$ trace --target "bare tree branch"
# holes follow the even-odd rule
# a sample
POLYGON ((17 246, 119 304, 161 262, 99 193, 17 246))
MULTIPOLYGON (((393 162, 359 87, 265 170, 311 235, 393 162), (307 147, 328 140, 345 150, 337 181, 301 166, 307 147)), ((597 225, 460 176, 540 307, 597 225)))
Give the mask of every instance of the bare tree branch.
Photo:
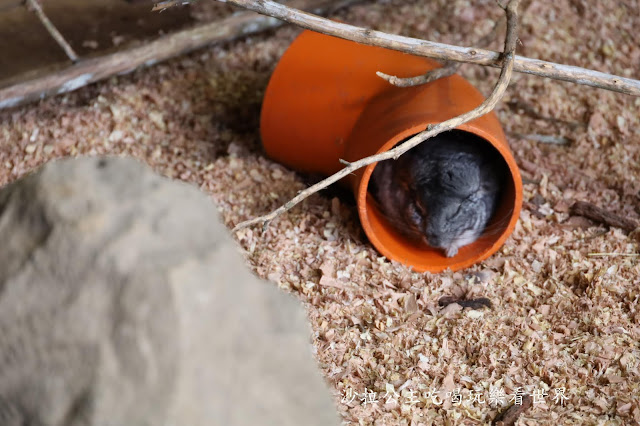
MULTIPOLYGON (((262 16, 251 12, 242 12, 223 19, 166 35, 140 46, 94 58, 85 59, 75 64, 53 72, 47 70, 45 72, 0 89, 0 109, 14 107, 49 96, 68 92, 115 75, 131 72, 137 68, 157 63, 216 42, 236 39, 240 37, 280 26, 283 22, 274 18, 262 16)), ((289 3, 298 8, 326 12, 355 3, 361 0, 346 0, 336 4, 335 0, 294 0, 289 3)))
POLYGON ((343 162, 347 167, 316 184, 302 191, 295 197, 285 204, 269 214, 240 223, 233 230, 234 232, 259 223, 263 223, 263 229, 276 217, 290 209, 308 197, 334 183, 358 169, 371 164, 392 158, 396 159, 401 155, 424 141, 442 132, 454 129, 460 125, 490 112, 502 97, 508 86, 512 75, 517 41, 517 8, 520 0, 510 0, 506 7, 507 21, 507 31, 500 75, 497 83, 489 97, 478 107, 457 117, 432 126, 403 143, 388 151, 361 159, 352 163, 343 162))
POLYGON ((438 79, 450 76, 456 73, 460 67, 462 63, 456 62, 446 62, 443 66, 432 70, 422 75, 414 77, 400 78, 396 76, 389 75, 379 71, 376 74, 393 85, 399 87, 410 87, 429 83, 438 80, 438 79))
MULTIPOLYGON (((165 36, 149 44, 123 52, 85 60, 58 71, 43 70, 28 78, 4 82, 7 86, 0 89, 0 109, 17 106, 49 96, 71 91, 116 74, 129 72, 139 67, 161 61, 220 40, 228 40, 279 26, 282 22, 269 16, 261 18, 245 14, 238 14, 219 21, 165 36)), ((321 31, 324 25, 340 25, 340 31, 348 30, 343 38, 389 48, 432 58, 500 67, 500 53, 479 49, 465 48, 387 34, 338 23, 305 13, 296 9, 319 10, 335 10, 332 2, 330 8, 325 7, 328 0, 294 0, 285 7, 269 0, 228 0, 228 2, 253 10, 257 9, 246 5, 259 3, 278 6, 279 15, 287 15, 289 10, 295 18, 286 21, 298 24, 301 18, 309 21, 314 25, 299 25, 318 31, 338 36, 333 26, 331 31, 321 31), (379 44, 373 36, 387 41, 379 44)), ((640 95, 640 81, 589 70, 583 68, 563 65, 516 56, 513 70, 634 95, 640 95)), ((175 4, 189 3, 194 0, 161 2, 159 9, 175 4)), ((338 3, 339 7, 357 2, 357 0, 348 0, 338 3)))
POLYGON ((77 62, 79 58, 73 49, 66 40, 49 19, 44 12, 38 0, 27 0, 27 2, 34 11, 41 22, 45 27, 50 34, 58 44, 61 47, 72 62, 77 62))
MULTIPOLYGON (((225 0, 226 2, 321 33, 365 44, 387 48, 419 56, 423 56, 445 61, 463 62, 500 68, 502 64, 501 53, 475 48, 466 48, 380 32, 322 18, 315 15, 297 10, 270 0, 225 0)), ((516 56, 514 63, 514 71, 536 75, 633 95, 640 96, 640 81, 574 66, 563 65, 545 61, 516 56)))
POLYGON ((615 214, 611 212, 587 202, 583 201, 576 201, 570 208, 570 212, 575 215, 580 215, 596 222, 604 224, 608 226, 619 228, 629 233, 633 232, 634 230, 639 229, 640 225, 635 221, 615 214))
MULTIPOLYGON (((431 70, 420 76, 404 78, 400 78, 396 76, 392 76, 379 71, 377 73, 378 76, 384 79, 394 86, 401 87, 410 87, 429 83, 445 77, 451 76, 457 72, 463 63, 459 62, 446 61, 442 67, 431 70)), ((491 41, 495 39, 497 34, 505 24, 503 24, 504 20, 497 20, 490 31, 481 38, 476 44, 481 47, 486 47, 491 41)))
POLYGON ((533 406, 533 399, 531 395, 523 395, 522 400, 520 404, 514 404, 507 409, 507 410, 503 412, 493 421, 492 425, 499 426, 513 426, 521 415, 528 410, 533 406))
POLYGON ((166 0, 168 1, 163 1, 155 3, 152 9, 152 11, 164 11, 165 9, 180 5, 184 5, 189 3, 188 1, 178 0, 166 0))

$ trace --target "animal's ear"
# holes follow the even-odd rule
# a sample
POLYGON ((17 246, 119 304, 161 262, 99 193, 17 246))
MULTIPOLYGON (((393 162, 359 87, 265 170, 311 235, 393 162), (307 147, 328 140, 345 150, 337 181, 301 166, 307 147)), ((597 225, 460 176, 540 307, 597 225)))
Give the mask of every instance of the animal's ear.
POLYGON ((410 222, 414 224, 417 229, 423 229, 424 225, 425 212, 421 211, 417 205, 412 202, 409 202, 406 207, 405 214, 407 218, 410 222))

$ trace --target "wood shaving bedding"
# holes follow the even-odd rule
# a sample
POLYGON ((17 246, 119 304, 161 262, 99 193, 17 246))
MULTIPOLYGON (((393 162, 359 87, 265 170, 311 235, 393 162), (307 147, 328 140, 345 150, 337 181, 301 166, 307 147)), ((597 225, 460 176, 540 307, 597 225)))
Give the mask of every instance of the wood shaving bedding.
MULTIPOLYGON (((496 111, 509 136, 513 151, 525 177, 524 196, 526 203, 516 230, 496 256, 463 272, 421 275, 380 256, 365 239, 353 204, 318 194, 271 224, 263 234, 259 228, 243 230, 236 235, 248 262, 257 274, 296 295, 308 308, 317 360, 335 393, 337 407, 348 424, 405 425, 453 424, 466 425, 489 423, 523 392, 533 394, 533 407, 521 414, 516 424, 640 424, 640 260, 637 242, 618 229, 608 229, 568 214, 574 200, 584 200, 631 219, 640 219, 640 98, 518 74, 496 111), (443 307, 437 302, 446 295, 458 300, 489 298, 492 309, 470 309, 453 302, 443 307), (549 135, 567 138, 569 145, 542 144, 525 135, 549 135)), ((35 105, 0 113, 0 184, 7 184, 52 159, 64 156, 107 154, 130 155, 148 163, 161 174, 196 184, 214 198, 228 227, 277 207, 306 186, 301 176, 266 158, 259 144, 259 110, 264 89, 275 63, 299 30, 289 27, 264 35, 217 46, 35 105)), ((593 2, 563 0, 554 2, 530 2, 522 16, 519 54, 639 78, 640 49, 634 29, 640 25, 640 8, 637 1, 593 2)), ((346 22, 447 43, 470 45, 492 28, 492 21, 503 15, 493 2, 392 0, 355 6, 335 16, 346 22)), ((486 94, 497 78, 497 70, 468 65, 460 72, 486 94)), ((488 47, 500 49, 501 39, 488 47)))

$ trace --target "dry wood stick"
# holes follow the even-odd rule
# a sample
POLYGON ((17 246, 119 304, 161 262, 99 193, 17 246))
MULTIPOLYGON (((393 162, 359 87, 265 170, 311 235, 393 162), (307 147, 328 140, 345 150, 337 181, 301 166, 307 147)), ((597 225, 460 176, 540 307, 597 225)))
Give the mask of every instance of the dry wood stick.
POLYGON ((452 296, 442 296, 438 301, 439 306, 445 307, 451 304, 455 303, 459 305, 463 308, 470 308, 474 310, 479 310, 483 308, 492 309, 492 304, 489 298, 484 297, 473 299, 466 299, 456 298, 452 296))
POLYGON ((530 409, 533 404, 533 398, 529 395, 522 395, 522 404, 514 404, 501 414, 494 420, 493 425, 498 426, 511 426, 515 424, 521 414, 530 409))
MULTIPOLYGON (((50 73, 0 89, 0 109, 17 106, 49 96, 72 91, 89 84, 120 74, 128 73, 142 66, 148 66, 220 41, 230 40, 283 25, 283 21, 249 12, 243 12, 218 21, 170 34, 142 46, 95 58, 87 59, 56 72, 50 73)), ((336 3, 335 0, 293 0, 290 4, 298 8, 313 10, 321 13, 358 2, 360 0, 349 0, 336 3)))
MULTIPOLYGON (((388 48, 410 54, 448 61, 471 63, 499 68, 503 65, 501 53, 477 48, 466 48, 380 32, 322 18, 270 0, 223 0, 226 2, 315 31, 364 44, 388 48)), ((574 66, 563 65, 545 61, 515 56, 514 71, 536 75, 633 95, 640 96, 640 81, 574 66)))
MULTIPOLYGON (((419 76, 403 78, 386 74, 378 70, 377 75, 387 81, 391 84, 398 87, 410 87, 429 83, 448 76, 455 74, 463 63, 461 62, 446 61, 441 68, 437 68, 419 76)), ((477 45, 483 47, 489 44, 492 40, 496 38, 496 35, 503 25, 501 20, 497 20, 491 30, 477 42, 477 45)))
POLYGON ((450 76, 456 73, 460 67, 462 63, 458 62, 446 62, 442 67, 434 69, 422 75, 411 77, 402 78, 384 73, 379 71, 376 74, 391 84, 398 87, 409 87, 426 84, 438 80, 438 79, 450 76))
POLYGON ((45 27, 49 33, 63 50, 72 62, 77 62, 79 58, 78 56, 70 45, 58 30, 49 19, 44 12, 38 0, 27 0, 27 3, 32 7, 40 21, 45 27))
POLYGON ((515 52, 517 41, 517 25, 518 21, 517 8, 520 0, 510 0, 505 9, 507 16, 507 30, 503 58, 503 64, 498 81, 489 97, 479 106, 468 112, 438 124, 429 126, 427 130, 420 133, 392 149, 383 153, 367 157, 351 163, 342 161, 347 167, 302 191, 287 203, 266 215, 245 221, 237 225, 233 230, 234 232, 261 222, 264 230, 269 222, 281 214, 289 210, 308 197, 345 177, 356 170, 379 161, 391 159, 396 159, 401 155, 424 141, 442 132, 456 128, 460 125, 490 112, 502 97, 510 81, 513 71, 515 52))
POLYGON ((188 4, 188 2, 181 0, 169 0, 165 1, 162 1, 154 4, 152 11, 162 11, 168 8, 180 5, 188 4))
POLYGON ((576 201, 570 208, 571 214, 582 216, 599 223, 609 226, 619 228, 629 233, 637 229, 640 225, 633 220, 622 217, 585 201, 576 201))

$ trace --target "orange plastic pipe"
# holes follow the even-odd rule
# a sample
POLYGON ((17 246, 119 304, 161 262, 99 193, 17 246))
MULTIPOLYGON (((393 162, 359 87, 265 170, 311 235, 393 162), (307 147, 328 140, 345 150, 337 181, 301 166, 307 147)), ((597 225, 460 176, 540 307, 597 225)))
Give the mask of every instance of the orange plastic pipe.
MULTIPOLYGON (((430 124, 435 124, 469 111, 481 104, 485 98, 469 83, 457 74, 428 84, 410 88, 396 88, 377 76, 376 70, 402 77, 419 75, 441 65, 435 61, 390 50, 360 44, 305 30, 292 44, 284 54, 274 72, 266 90, 261 117, 261 135, 264 148, 271 158, 299 171, 329 175, 344 167, 338 159, 352 161, 390 149, 399 142, 425 129, 430 124)), ((502 246, 515 227, 522 203, 522 184, 518 168, 498 119, 493 112, 458 127, 481 137, 495 147, 508 165, 510 176, 498 210, 489 226, 493 230, 469 245, 461 248, 456 256, 448 258, 439 250, 405 239, 389 225, 367 192, 369 180, 375 164, 360 169, 345 182, 354 190, 361 223, 372 244, 386 257, 408 265, 417 271, 439 272, 448 268, 455 270, 465 268, 489 257, 502 246)))

